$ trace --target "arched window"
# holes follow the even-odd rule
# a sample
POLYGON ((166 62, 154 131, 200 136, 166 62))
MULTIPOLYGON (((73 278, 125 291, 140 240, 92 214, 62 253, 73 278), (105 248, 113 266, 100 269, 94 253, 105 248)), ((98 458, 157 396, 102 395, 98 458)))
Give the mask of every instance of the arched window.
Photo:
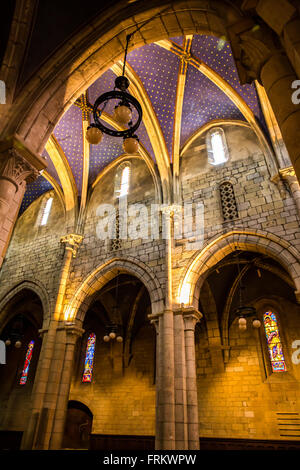
POLYGON ((40 224, 42 226, 46 225, 48 220, 51 209, 51 208, 53 201, 53 197, 49 197, 46 201, 45 205, 44 205, 42 214, 40 224))
POLYGON ((213 165, 218 165, 226 162, 229 156, 226 138, 223 128, 212 128, 207 134, 206 138, 206 142, 208 157, 208 162, 213 165))
POLYGON ((22 372, 21 378, 19 383, 21 384, 19 385, 25 385, 27 381, 29 370, 30 364, 32 357, 34 345, 34 341, 30 341, 30 342, 27 349, 24 366, 22 372))
POLYGON ((279 332, 277 319, 275 313, 268 311, 263 314, 263 319, 267 343, 272 369, 273 372, 284 372, 287 370, 282 347, 282 344, 279 332))
POLYGON ((126 166, 123 170, 122 172, 120 189, 120 193, 119 197, 121 197, 128 194, 129 188, 129 180, 130 170, 129 166, 126 166))
POLYGON ((238 212, 237 205, 233 186, 229 181, 222 183, 219 187, 221 203, 223 216, 224 221, 228 221, 233 220, 238 218, 238 212))
POLYGON ((115 188, 115 196, 118 197, 122 197, 128 194, 129 190, 130 176, 130 164, 127 162, 123 162, 125 163, 120 164, 116 173, 115 188))
POLYGON ((82 382, 92 382, 92 378, 93 368, 95 349, 96 341, 96 337, 95 333, 91 333, 88 338, 87 342, 85 358, 84 369, 82 380, 82 382))

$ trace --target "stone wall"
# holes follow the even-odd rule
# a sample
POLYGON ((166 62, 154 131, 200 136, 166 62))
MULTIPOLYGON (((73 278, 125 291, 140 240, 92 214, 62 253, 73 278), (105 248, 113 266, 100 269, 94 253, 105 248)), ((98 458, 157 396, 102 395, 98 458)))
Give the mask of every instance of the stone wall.
POLYGON ((76 364, 76 372, 73 378, 70 395, 70 400, 77 400, 87 405, 93 414, 93 421, 92 434, 148 435, 155 435, 155 373, 154 369, 155 359, 155 330, 149 323, 140 330, 132 345, 132 359, 129 364, 122 365, 122 353, 123 345, 116 342, 105 343, 102 339, 105 331, 100 328, 96 329, 97 343, 96 341, 95 363, 92 383, 82 383, 82 374, 84 366, 86 339, 82 340, 78 348, 76 364))
MULTIPOLYGON (((83 234, 84 238, 79 250, 78 255, 73 264, 73 271, 71 274, 71 280, 67 292, 67 299, 71 299, 75 292, 87 275, 91 273, 109 259, 116 258, 127 258, 136 259, 147 265, 159 281, 163 289, 165 279, 165 271, 164 262, 165 246, 163 240, 158 240, 152 241, 149 235, 149 239, 129 239, 121 241, 121 248, 116 251, 112 250, 110 241, 99 239, 97 233, 97 225, 101 219, 96 213, 99 204, 110 204, 114 205, 117 211, 119 202, 114 193, 114 183, 118 165, 115 165, 103 176, 95 187, 91 196, 87 210, 86 221, 83 234)), ((131 172, 129 193, 127 199, 128 205, 142 203, 147 207, 149 216, 149 233, 150 235, 151 213, 151 204, 155 204, 159 202, 158 195, 156 192, 154 182, 149 170, 142 159, 132 158, 128 158, 131 164, 131 172)), ((128 218, 128 225, 130 222, 130 218, 128 218)))
POLYGON ((289 242, 299 250, 300 243, 299 217, 296 204, 287 186, 285 188, 283 198, 277 185, 270 180, 269 166, 267 158, 262 151, 254 132, 249 128, 231 125, 223 126, 225 132, 229 153, 229 161, 216 167, 208 163, 205 142, 205 134, 198 137, 182 156, 181 167, 181 188, 183 201, 204 204, 204 235, 202 245, 195 250, 193 246, 193 240, 188 239, 176 242, 174 253, 174 290, 177 291, 177 287, 189 260, 212 240, 220 235, 236 229, 241 230, 264 231, 277 236, 289 242), (228 180, 233 185, 239 217, 232 221, 224 221, 222 211, 219 188, 220 184, 228 180))
MULTIPOLYGON (((300 239, 299 220, 295 203, 286 187, 283 198, 277 186, 270 181, 269 165, 254 134, 249 128, 231 125, 224 125, 230 157, 228 162, 217 167, 208 164, 204 136, 200 136, 181 158, 181 188, 183 201, 204 202, 204 245, 217 236, 234 229, 243 231, 262 230, 271 234, 275 234, 299 249, 300 239), (223 222, 219 193, 219 184, 228 180, 233 184, 239 213, 238 219, 230 222, 223 222)), ((295 382, 290 382, 278 392, 278 384, 262 383, 256 351, 255 339, 249 331, 242 337, 236 333, 234 324, 230 331, 230 344, 233 348, 224 374, 210 373, 210 353, 199 348, 205 348, 206 341, 204 332, 197 345, 197 361, 199 396, 200 434, 204 436, 259 437, 266 437, 267 425, 263 424, 262 416, 267 416, 267 422, 275 422, 274 413, 294 409, 294 405, 288 405, 287 398, 294 404, 295 382), (265 407, 269 407, 269 414, 264 414, 265 407), (276 394, 282 398, 281 403, 276 394)), ((124 376, 113 375, 109 357, 103 343, 97 351, 95 371, 97 378, 88 388, 79 381, 79 366, 73 379, 70 398, 84 402, 94 414, 93 433, 154 435, 155 405, 155 386, 153 382, 153 344, 150 333, 137 338, 134 344, 137 352, 136 358, 125 371, 124 376)), ((45 288, 49 296, 51 313, 54 309, 63 254, 60 238, 65 232, 64 213, 59 200, 55 196, 48 224, 44 227, 37 227, 36 222, 44 196, 32 203, 18 221, 1 272, 0 298, 21 281, 28 280, 38 280, 45 288)), ((164 292, 166 277, 165 240, 124 240, 120 250, 112 251, 109 244, 97 237, 96 228, 99 221, 96 211, 100 203, 111 203, 114 195, 113 184, 117 166, 113 166, 100 180, 94 189, 89 200, 83 233, 84 239, 72 264, 66 294, 66 307, 89 274, 107 261, 115 258, 136 260, 145 264, 164 292)), ((159 200, 150 171, 141 159, 131 158, 131 179, 128 203, 144 202, 148 207, 159 200)), ((193 242, 187 250, 187 240, 175 242, 173 249, 173 278, 174 298, 177 291, 179 281, 197 250, 193 249, 193 242)), ((278 437, 278 432, 269 431, 268 437, 278 437)))
MULTIPOLYGON (((203 437, 270 439, 299 439, 300 431, 296 418, 300 419, 300 405, 299 392, 300 366, 292 363, 291 358, 295 349, 290 348, 295 339, 300 338, 300 322, 299 307, 287 300, 278 298, 275 302, 283 347, 288 372, 266 374, 265 370, 267 358, 266 354, 266 341, 262 327, 260 333, 249 326, 246 332, 240 331, 236 320, 231 324, 229 335, 230 356, 223 372, 214 371, 212 365, 205 322, 200 326, 196 335, 196 359, 199 413, 199 434, 203 437)), ((273 300, 271 306, 275 305, 273 300)))
MULTIPOLYGON (((4 295, 22 281, 33 281, 43 285, 48 295, 51 310, 53 311, 55 303, 58 284, 58 275, 63 254, 63 248, 60 243, 60 237, 65 234, 65 224, 64 211, 60 202, 53 190, 34 201, 24 213, 19 218, 16 224, 8 251, 0 273, 0 298, 2 299, 4 295), (48 221, 45 226, 38 225, 45 202, 49 195, 53 195, 54 199, 48 221)), ((48 318, 43 320, 47 322, 48 318)))

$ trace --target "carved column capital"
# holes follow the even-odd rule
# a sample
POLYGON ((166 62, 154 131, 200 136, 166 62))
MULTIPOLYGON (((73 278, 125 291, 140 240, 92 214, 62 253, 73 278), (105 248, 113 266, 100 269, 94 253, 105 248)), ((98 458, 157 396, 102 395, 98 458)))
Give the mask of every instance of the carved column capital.
POLYGON ((148 316, 148 320, 149 318, 150 322, 155 328, 157 335, 159 332, 159 320, 163 313, 159 313, 157 314, 149 314, 148 316))
POLYGON ((163 206, 161 209, 162 214, 166 216, 173 217, 173 216, 182 212, 182 206, 178 204, 170 204, 172 205, 163 206))
POLYGON ((267 25, 257 25, 252 18, 247 17, 228 28, 228 34, 237 68, 241 84, 250 83, 255 79, 261 83, 261 70, 266 63, 273 55, 282 53, 281 49, 279 44, 275 44, 272 32, 267 25))
POLYGON ((284 168, 279 170, 279 172, 283 179, 285 179, 290 183, 298 182, 294 168, 292 166, 290 167, 284 168))
POLYGON ((22 157, 18 153, 15 149, 9 149, 7 154, 2 163, 0 171, 0 177, 9 180, 16 186, 16 190, 22 184, 24 180, 28 183, 34 181, 39 175, 39 171, 33 167, 22 157))
POLYGON ((82 336, 85 332, 85 330, 79 327, 79 326, 72 322, 65 322, 64 327, 61 327, 65 329, 67 338, 67 344, 75 344, 77 340, 77 338, 82 336))
POLYGON ((34 181, 39 175, 41 170, 45 169, 47 165, 44 159, 35 154, 30 150, 28 148, 23 141, 15 136, 0 142, 0 178, 5 179, 13 183, 16 187, 16 189, 25 181, 28 183, 34 181))
POLYGON ((177 315, 182 315, 184 323, 184 330, 187 331, 194 331, 197 323, 200 322, 201 318, 203 317, 202 313, 193 307, 189 306, 190 307, 182 307, 174 310, 174 314, 177 315))
POLYGON ((81 243, 83 239, 83 237, 82 235, 74 234, 68 234, 68 235, 61 237, 60 242, 66 244, 65 248, 68 250, 70 250, 72 253, 74 258, 76 257, 78 248, 81 243))
POLYGON ((271 182, 275 184, 278 188, 280 195, 283 199, 286 197, 286 188, 284 183, 283 178, 280 172, 279 172, 270 179, 271 182))

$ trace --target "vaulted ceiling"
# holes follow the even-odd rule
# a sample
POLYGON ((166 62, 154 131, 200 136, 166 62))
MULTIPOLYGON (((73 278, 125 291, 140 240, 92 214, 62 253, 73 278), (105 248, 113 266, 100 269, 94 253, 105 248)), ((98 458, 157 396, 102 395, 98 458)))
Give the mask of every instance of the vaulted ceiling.
MULTIPOLYGON (((159 169, 162 165, 180 168, 180 151, 189 139, 209 122, 221 120, 236 120, 248 122, 256 133, 261 135, 267 132, 255 85, 240 85, 230 46, 224 39, 206 35, 190 36, 171 38, 133 50, 128 54, 126 73, 131 83, 129 91, 139 100, 143 108, 143 120, 137 132, 141 145, 140 153, 142 157, 152 159, 159 169)), ((87 191, 102 170, 115 159, 124 153, 122 146, 122 139, 105 135, 99 145, 87 145, 84 135, 92 110, 93 103, 100 94, 113 89, 116 76, 121 75, 121 62, 104 73, 68 110, 56 126, 43 154, 48 164, 47 170, 33 183, 28 185, 20 212, 21 213, 38 197, 53 187, 66 199, 71 191, 73 200, 86 200, 87 191)), ((114 102, 106 107, 102 117, 111 127, 118 128, 112 117, 114 102)))

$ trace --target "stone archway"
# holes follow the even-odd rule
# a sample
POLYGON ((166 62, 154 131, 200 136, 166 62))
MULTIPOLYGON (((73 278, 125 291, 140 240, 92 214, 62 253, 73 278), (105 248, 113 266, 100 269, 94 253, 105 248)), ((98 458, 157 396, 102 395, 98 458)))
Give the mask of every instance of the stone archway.
POLYGON ((158 280, 148 266, 141 262, 133 258, 127 257, 126 259, 120 258, 114 258, 101 265, 88 275, 81 285, 77 290, 67 308, 64 315, 66 321, 77 321, 82 322, 86 312, 94 297, 94 294, 118 274, 123 273, 128 273, 138 278, 146 287, 149 293, 151 303, 152 313, 156 314, 162 312, 164 307, 164 297, 162 289, 158 280))
POLYGON ((28 290, 32 292, 37 295, 41 302, 43 310, 43 322, 49 320, 50 314, 50 304, 48 295, 43 285, 38 281, 27 281, 23 281, 11 289, 4 295, 2 297, 0 301, 0 331, 8 320, 6 308, 11 301, 19 294, 24 290, 28 290))
POLYGON ((194 33, 215 34, 220 36, 225 34, 224 19, 227 13, 238 15, 235 10, 229 5, 224 6, 224 2, 213 1, 213 8, 208 10, 206 1, 178 1, 172 2, 164 1, 147 3, 143 2, 130 8, 119 5, 112 6, 105 14, 101 14, 91 23, 80 31, 72 40, 67 43, 44 65, 40 71, 26 86, 14 104, 14 108, 7 117, 7 124, 3 126, 1 136, 17 132, 35 152, 41 152, 53 128, 63 114, 77 97, 97 79, 100 75, 123 55, 126 35, 134 28, 148 21, 143 31, 135 35, 131 47, 136 48, 148 43, 178 35, 194 33))
POLYGON ((16 440, 20 443, 22 433, 26 428, 26 423, 30 412, 31 396, 37 372, 42 343, 39 333, 42 327, 44 318, 44 309, 48 302, 45 292, 37 286, 27 281, 19 284, 5 295, 0 304, 0 338, 6 345, 6 364, 0 371, 0 398, 1 402, 0 419, 3 439, 9 441, 11 436, 13 440, 10 445, 16 440))
POLYGON ((205 248, 200 252, 196 253, 193 259, 181 279, 177 293, 177 301, 179 304, 192 305, 197 308, 199 299, 199 295, 202 284, 206 277, 210 269, 226 256, 237 249, 244 251, 251 251, 266 254, 280 263, 290 275, 295 285, 295 294, 299 301, 300 287, 300 253, 288 242, 271 233, 260 231, 252 232, 235 230, 219 237, 207 244, 205 248))

